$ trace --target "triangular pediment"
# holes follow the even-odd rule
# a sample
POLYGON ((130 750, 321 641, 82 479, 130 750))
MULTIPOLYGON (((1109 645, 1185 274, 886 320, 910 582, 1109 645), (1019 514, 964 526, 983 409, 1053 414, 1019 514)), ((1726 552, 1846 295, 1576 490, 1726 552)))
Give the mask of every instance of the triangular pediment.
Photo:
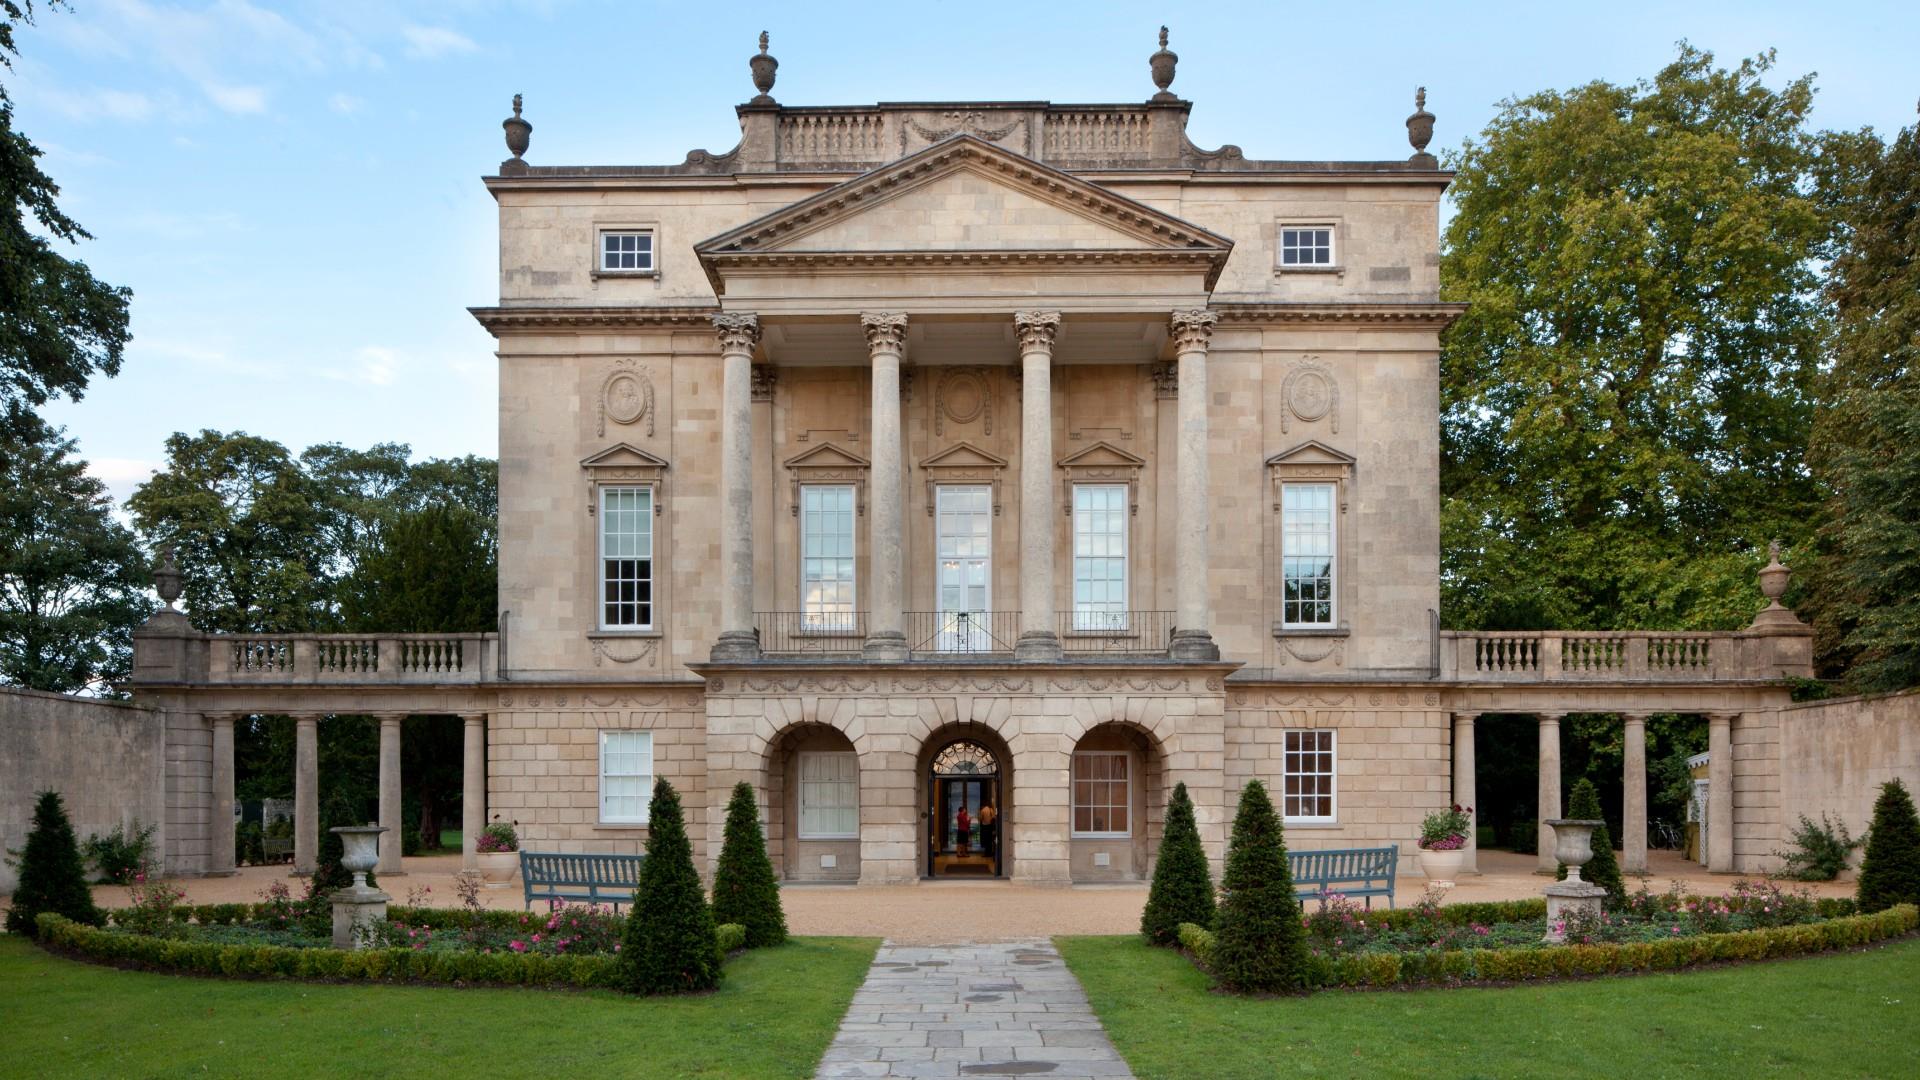
POLYGON ((666 460, 623 441, 581 460, 581 466, 587 468, 665 468, 669 465, 666 460))
POLYGON ((965 442, 961 442, 921 461, 919 466, 923 469, 940 468, 1004 468, 1007 464, 1006 460, 965 442))
POLYGON ((1099 441, 1060 460, 1058 466, 1062 468, 1136 468, 1146 465, 1145 460, 1103 440, 1099 441))
POLYGON ((867 468, 870 464, 868 460, 830 443, 824 443, 786 460, 783 464, 789 469, 802 468, 819 469, 867 468))
POLYGON ((1284 465, 1352 465, 1357 461, 1354 457, 1316 440, 1309 439, 1289 449, 1274 455, 1266 460, 1267 466, 1284 465))
POLYGON ((733 255, 884 251, 935 252, 999 251, 1216 252, 1223 263, 1232 241, 1090 182, 968 135, 959 135, 696 245, 703 259, 733 255))

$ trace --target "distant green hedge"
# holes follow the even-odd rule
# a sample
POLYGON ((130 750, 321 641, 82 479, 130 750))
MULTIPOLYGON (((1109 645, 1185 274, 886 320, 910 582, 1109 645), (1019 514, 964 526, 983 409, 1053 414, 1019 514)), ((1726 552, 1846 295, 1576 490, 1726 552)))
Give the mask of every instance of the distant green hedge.
MULTIPOLYGON (((509 952, 419 951, 407 949, 348 950, 231 944, 154 937, 89 927, 47 912, 37 919, 38 939, 48 948, 104 964, 200 975, 313 980, 589 988, 618 988, 617 957, 601 954, 567 956, 509 952)), ((722 953, 730 953, 744 947, 745 929, 736 923, 717 928, 722 953)))
MULTIPOLYGON (((1308 983, 1315 988, 1383 988, 1473 982, 1525 982, 1581 976, 1681 969, 1708 964, 1776 959, 1855 947, 1913 932, 1920 924, 1920 909, 1910 903, 1872 914, 1844 916, 1817 923, 1684 937, 1652 942, 1570 945, 1533 949, 1459 950, 1311 957, 1308 983)), ((1181 925, 1179 943, 1203 966, 1209 965, 1214 946, 1214 934, 1194 924, 1181 925)))

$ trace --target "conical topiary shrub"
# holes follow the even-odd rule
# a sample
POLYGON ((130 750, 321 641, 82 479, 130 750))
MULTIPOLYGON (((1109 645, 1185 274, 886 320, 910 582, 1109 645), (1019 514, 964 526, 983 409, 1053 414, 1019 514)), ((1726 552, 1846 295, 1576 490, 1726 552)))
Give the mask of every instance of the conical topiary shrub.
POLYGON ((60 795, 52 790, 40 793, 25 847, 17 854, 18 882, 4 925, 9 932, 28 935, 36 933, 35 919, 41 912, 51 912, 81 923, 98 926, 105 920, 102 912, 94 905, 74 831, 60 795))
POLYGON ((694 864, 679 797, 670 783, 663 778, 657 779, 651 801, 647 855, 621 947, 624 986, 631 992, 642 994, 688 993, 713 989, 721 981, 721 960, 713 917, 694 864))
MULTIPOLYGON (((1605 903, 1609 908, 1625 904, 1626 894, 1622 873, 1614 851, 1608 826, 1602 824, 1594 829, 1592 836, 1592 857, 1582 868, 1582 878, 1585 882, 1607 889, 1605 903)), ((1590 780, 1583 778, 1574 785, 1569 797, 1568 819, 1604 820, 1596 789, 1590 780)), ((1563 864, 1558 867, 1557 878, 1563 881, 1567 876, 1567 867, 1563 864)))
POLYGON ((1213 974, 1225 988, 1239 992, 1289 992, 1305 989, 1308 957, 1299 907, 1289 869, 1282 826, 1264 786, 1257 780, 1249 782, 1241 796, 1233 827, 1223 881, 1223 896, 1215 920, 1216 939, 1212 962, 1213 974))
POLYGON ((1883 784, 1876 802, 1857 884, 1857 901, 1861 912, 1874 912, 1899 904, 1920 904, 1920 821, 1910 794, 1901 780, 1896 778, 1883 784))
POLYGON ((1188 922, 1211 929, 1215 915, 1215 895, 1207 859, 1197 829, 1193 804, 1184 783, 1177 783, 1168 804, 1165 825, 1150 890, 1142 916, 1141 931, 1151 944, 1166 946, 1177 943, 1180 924, 1188 922))
POLYGON ((723 846, 713 885, 713 919, 716 924, 737 923, 746 929, 746 947, 756 948, 779 945, 788 938, 777 881, 759 821, 754 789, 744 780, 734 787, 728 810, 723 846))

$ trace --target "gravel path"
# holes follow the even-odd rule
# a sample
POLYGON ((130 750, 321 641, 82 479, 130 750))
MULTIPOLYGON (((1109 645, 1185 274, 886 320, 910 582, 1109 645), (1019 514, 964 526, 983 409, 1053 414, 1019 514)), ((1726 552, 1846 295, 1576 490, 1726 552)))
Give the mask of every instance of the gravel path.
POLYGON ((817 1078, 896 1077, 1041 1076, 1068 1080, 1133 1076, 1093 1013, 1081 988, 1051 944, 1043 939, 1012 943, 922 946, 882 945, 817 1073, 817 1078))

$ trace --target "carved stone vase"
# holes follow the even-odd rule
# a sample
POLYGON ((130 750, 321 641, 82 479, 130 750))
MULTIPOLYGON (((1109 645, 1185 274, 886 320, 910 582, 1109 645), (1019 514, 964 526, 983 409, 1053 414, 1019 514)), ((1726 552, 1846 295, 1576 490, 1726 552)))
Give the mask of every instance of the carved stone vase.
POLYGON ((358 949, 366 947, 371 925, 386 920, 389 895, 367 884, 366 874, 378 864, 378 837, 388 829, 380 826, 347 826, 330 830, 340 836, 343 844, 342 866, 354 875, 354 884, 334 892, 330 897, 333 919, 333 944, 335 948, 358 949))
POLYGON ((1543 890, 1547 900, 1547 930, 1544 940, 1554 943, 1563 943, 1568 920, 1594 919, 1599 916, 1606 889, 1581 879, 1581 868, 1593 857, 1592 833, 1605 822, 1591 819, 1550 819, 1546 823, 1554 829, 1555 857, 1568 868, 1566 880, 1547 885, 1543 890))

